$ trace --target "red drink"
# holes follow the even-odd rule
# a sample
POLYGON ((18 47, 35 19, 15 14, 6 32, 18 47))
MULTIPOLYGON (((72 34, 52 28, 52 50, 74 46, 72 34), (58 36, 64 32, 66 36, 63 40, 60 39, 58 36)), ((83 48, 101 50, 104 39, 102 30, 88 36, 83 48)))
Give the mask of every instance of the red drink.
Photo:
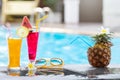
POLYGON ((35 61, 37 49, 38 40, 39 32, 29 32, 29 33, 27 37, 28 50, 29 60, 32 61, 30 62, 35 61))

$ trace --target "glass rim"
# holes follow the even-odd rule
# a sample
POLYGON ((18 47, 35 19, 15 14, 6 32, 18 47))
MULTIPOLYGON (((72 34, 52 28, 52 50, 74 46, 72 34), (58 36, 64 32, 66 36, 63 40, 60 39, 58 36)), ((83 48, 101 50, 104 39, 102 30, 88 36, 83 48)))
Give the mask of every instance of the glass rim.
POLYGON ((13 39, 17 40, 21 40, 23 39, 19 37, 9 36, 8 39, 13 39))
POLYGON ((38 32, 40 31, 35 28, 31 28, 33 29, 29 29, 29 32, 35 33, 33 32, 38 32))

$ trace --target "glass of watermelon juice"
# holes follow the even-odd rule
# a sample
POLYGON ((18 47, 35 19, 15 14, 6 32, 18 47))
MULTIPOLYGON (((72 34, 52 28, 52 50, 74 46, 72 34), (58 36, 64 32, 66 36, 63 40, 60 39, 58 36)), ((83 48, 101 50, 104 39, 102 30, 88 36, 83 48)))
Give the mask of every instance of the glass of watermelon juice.
POLYGON ((30 31, 27 37, 27 41, 28 49, 28 53, 29 59, 31 63, 35 62, 37 50, 37 46, 38 42, 39 32, 33 29, 33 30, 30 31))

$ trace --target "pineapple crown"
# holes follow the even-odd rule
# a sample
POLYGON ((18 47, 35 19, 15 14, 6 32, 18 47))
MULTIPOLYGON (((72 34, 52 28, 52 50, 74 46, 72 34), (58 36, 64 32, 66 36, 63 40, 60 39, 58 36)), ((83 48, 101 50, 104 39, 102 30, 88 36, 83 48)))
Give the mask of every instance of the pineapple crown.
POLYGON ((109 32, 109 28, 107 28, 101 27, 101 32, 98 34, 94 36, 93 37, 93 38, 96 44, 97 43, 101 43, 101 42, 105 43, 110 42, 110 41, 112 37, 111 38, 111 33, 109 32))
POLYGON ((111 34, 101 33, 103 34, 98 34, 94 36, 93 37, 94 41, 97 43, 101 43, 102 42, 107 43, 105 42, 110 42, 111 38, 111 34))

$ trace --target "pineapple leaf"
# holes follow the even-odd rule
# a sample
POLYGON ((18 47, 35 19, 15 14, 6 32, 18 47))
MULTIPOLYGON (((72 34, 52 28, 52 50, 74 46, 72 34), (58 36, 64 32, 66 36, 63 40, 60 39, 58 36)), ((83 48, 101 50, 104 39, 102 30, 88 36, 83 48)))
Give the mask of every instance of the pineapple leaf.
POLYGON ((109 42, 111 39, 111 34, 107 34, 103 33, 104 34, 98 34, 94 36, 93 37, 94 41, 97 43, 105 42, 109 42))

